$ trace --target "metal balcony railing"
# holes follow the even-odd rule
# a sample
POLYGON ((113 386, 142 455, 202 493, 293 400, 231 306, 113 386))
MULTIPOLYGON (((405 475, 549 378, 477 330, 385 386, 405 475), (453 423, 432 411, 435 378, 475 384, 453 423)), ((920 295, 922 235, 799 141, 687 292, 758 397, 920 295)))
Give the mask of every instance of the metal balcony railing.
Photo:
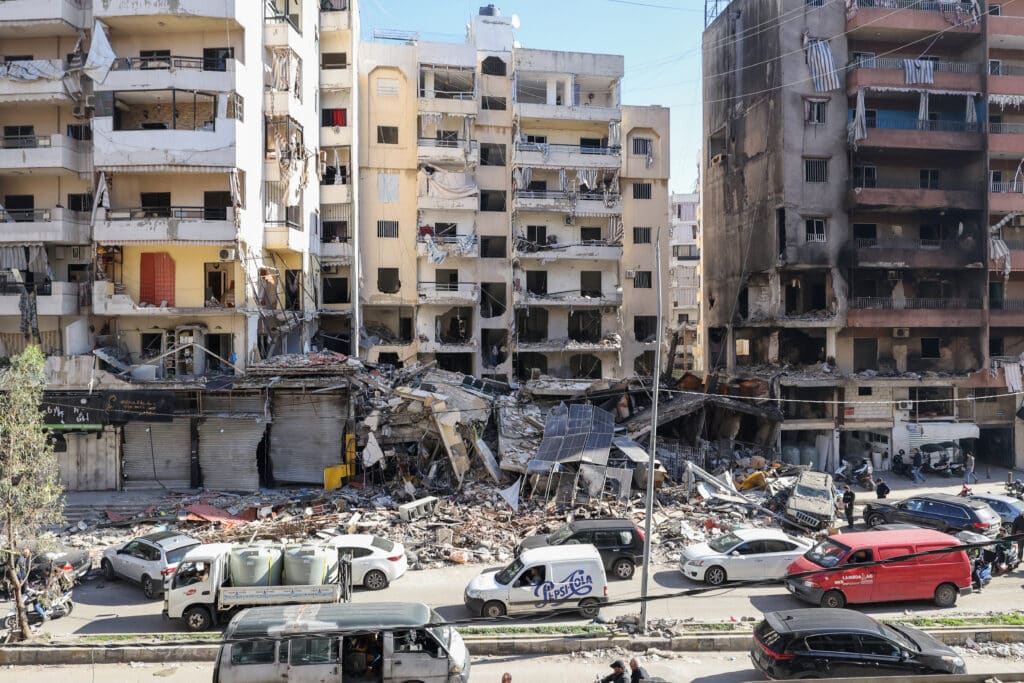
POLYGON ((989 191, 995 193, 1024 193, 1024 181, 990 181, 989 186, 989 191))
POLYGON ((223 207, 201 207, 170 206, 166 207, 150 207, 130 208, 108 209, 106 213, 106 221, 138 220, 156 218, 170 218, 192 220, 227 220, 228 209, 223 207))
POLYGON ((424 88, 420 88, 419 93, 419 97, 425 99, 443 99, 465 101, 476 100, 476 90, 455 90, 451 91, 438 89, 428 90, 424 88))
POLYGON ((26 136, 5 136, 0 139, 0 148, 14 149, 31 148, 47 148, 52 146, 52 142, 50 136, 44 136, 28 135, 26 136))
POLYGON ((942 310, 981 309, 981 300, 974 298, 908 298, 897 302, 888 297, 855 297, 850 300, 850 307, 854 309, 907 310, 942 310))
POLYGON ((994 310, 1015 311, 1024 311, 1024 299, 1004 299, 1000 300, 994 299, 990 299, 990 308, 994 310))
POLYGON ((1024 134, 1024 123, 989 123, 989 132, 993 134, 1024 134))
POLYGON ((1024 250, 1024 240, 1004 240, 1004 242, 1010 250, 1024 250))
POLYGON ((517 151, 526 152, 548 152, 571 153, 602 155, 612 155, 619 156, 621 153, 621 147, 599 147, 564 144, 555 144, 524 142, 517 142, 515 148, 517 151))
POLYGON ((981 183, 959 182, 951 180, 941 179, 936 186, 922 186, 921 181, 917 179, 902 179, 874 178, 852 178, 848 184, 849 189, 889 189, 959 191, 980 191, 983 187, 981 183))
POLYGON ((1024 65, 1008 64, 1002 63, 1004 64, 990 64, 990 75, 997 76, 1017 76, 1024 75, 1024 65))
MULTIPOLYGON (((433 241, 437 244, 459 244, 465 242, 474 245, 478 242, 478 237, 474 235, 438 235, 434 234, 433 241)), ((417 242, 422 243, 426 243, 426 235, 421 234, 417 236, 417 242)))
MULTIPOLYGON (((450 149, 465 149, 466 143, 466 139, 442 139, 423 137, 419 137, 417 145, 421 147, 452 148, 450 149)), ((471 149, 475 150, 478 146, 478 142, 474 139, 471 143, 471 149)))
MULTIPOLYGON (((853 60, 848 65, 848 69, 903 70, 905 61, 916 59, 911 57, 906 58, 890 57, 868 57, 853 60)), ((969 62, 932 61, 934 72, 943 72, 969 74, 977 74, 981 72, 981 64, 969 62)))
POLYGON ((859 238, 854 240, 856 248, 883 249, 948 249, 957 248, 961 245, 957 240, 941 239, 881 238, 859 238))
POLYGON ((476 293, 477 283, 471 282, 445 282, 421 281, 416 284, 419 291, 430 292, 447 292, 445 293, 458 292, 470 294, 476 293))
POLYGON ((127 57, 115 59, 111 69, 116 71, 139 70, 177 70, 216 71, 223 72, 227 70, 228 62, 234 60, 227 58, 210 58, 172 55, 167 57, 127 57))
POLYGON ((0 295, 19 295, 25 292, 29 292, 34 291, 37 296, 52 296, 52 282, 30 283, 25 283, 10 281, 5 278, 0 281, 0 295))
POLYGON ((973 10, 974 5, 970 2, 953 2, 910 0, 856 0, 857 7, 866 8, 877 8, 903 10, 946 12, 958 10, 970 14, 973 10))
POLYGON ((515 198, 526 199, 564 199, 568 197, 568 193, 560 190, 517 190, 515 194, 515 198))
POLYGON ((38 209, 14 209, 8 208, 3 211, 7 215, 0 214, 0 223, 8 217, 15 222, 50 222, 52 219, 51 209, 46 208, 38 209))
POLYGON ((935 120, 923 121, 916 119, 897 119, 881 118, 868 125, 868 129, 913 130, 935 132, 958 132, 977 133, 983 129, 980 123, 969 123, 965 121, 951 121, 935 120))

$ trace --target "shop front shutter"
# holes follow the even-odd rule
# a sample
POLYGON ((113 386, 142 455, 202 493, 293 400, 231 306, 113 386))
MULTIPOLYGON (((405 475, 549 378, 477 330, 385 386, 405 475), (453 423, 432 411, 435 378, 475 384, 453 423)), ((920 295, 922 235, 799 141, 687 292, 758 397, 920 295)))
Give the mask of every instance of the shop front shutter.
POLYGON ((159 488, 161 484, 167 488, 189 488, 191 484, 191 437, 190 418, 176 418, 170 422, 130 422, 125 424, 123 458, 124 489, 159 488))
POLYGON ((324 468, 342 463, 342 450, 346 417, 345 404, 346 398, 341 396, 289 393, 274 393, 272 405, 273 423, 271 427, 270 450, 274 478, 276 482, 322 484, 324 468))
POLYGON ((266 424, 252 419, 214 417, 202 419, 199 426, 199 457, 204 489, 215 490, 253 492, 259 489, 259 477, 257 463, 257 448, 264 435, 266 424))

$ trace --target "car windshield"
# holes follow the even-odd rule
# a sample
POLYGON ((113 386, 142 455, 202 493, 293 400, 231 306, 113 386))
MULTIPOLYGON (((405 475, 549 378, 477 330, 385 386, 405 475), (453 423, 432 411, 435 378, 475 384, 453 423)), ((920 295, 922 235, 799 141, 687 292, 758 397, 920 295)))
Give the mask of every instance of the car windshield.
POLYGON ((574 532, 570 525, 564 525, 549 535, 547 540, 550 545, 560 545, 566 542, 571 537, 574 532))
POLYGON ((799 496, 810 498, 818 498, 826 500, 830 498, 829 492, 825 489, 811 487, 804 485, 797 485, 795 489, 795 494, 799 496))
POLYGON ((1024 512, 1024 501, 1014 499, 1014 500, 1007 503, 1015 515, 1018 515, 1022 512, 1024 512))
POLYGON ((743 540, 738 536, 732 533, 726 533, 715 538, 708 542, 709 547, 716 552, 720 553, 724 553, 741 542, 743 540))
POLYGON ((920 649, 915 642, 904 632, 897 627, 889 624, 882 624, 888 636, 903 648, 913 651, 917 651, 920 649))
POLYGON ((502 585, 508 585, 521 572, 524 567, 523 562, 517 558, 510 564, 496 574, 495 578, 496 582, 502 585))
POLYGON ((167 563, 172 564, 180 562, 187 552, 201 544, 199 543, 193 543, 169 550, 166 551, 167 563))
POLYGON ((850 548, 831 539, 824 539, 816 545, 804 555, 804 558, 817 565, 822 567, 829 568, 836 566, 840 560, 850 549, 850 548))
MULTIPOLYGON (((432 626, 427 629, 441 645, 447 650, 450 648, 451 634, 451 626, 432 626)), ((430 617, 432 624, 441 624, 445 620, 436 612, 431 609, 430 617)))
POLYGON ((371 542, 371 546, 375 548, 379 549, 385 552, 391 552, 394 548, 394 543, 387 539, 382 538, 378 537, 373 537, 371 542))

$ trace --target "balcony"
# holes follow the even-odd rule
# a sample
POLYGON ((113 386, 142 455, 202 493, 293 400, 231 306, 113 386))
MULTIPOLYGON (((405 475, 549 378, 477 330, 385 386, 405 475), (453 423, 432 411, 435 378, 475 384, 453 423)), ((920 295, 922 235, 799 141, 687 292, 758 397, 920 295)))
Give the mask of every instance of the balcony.
POLYGON ((459 258, 479 258, 480 250, 479 238, 475 235, 418 235, 417 240, 417 255, 421 257, 436 257, 441 256, 459 258))
MULTIPOLYGON (((62 282, 56 281, 48 284, 35 286, 36 296, 37 316, 60 316, 75 315, 79 314, 80 294, 80 285, 76 282, 62 282)), ((21 316, 21 297, 27 285, 5 282, 0 285, 0 316, 21 316)), ((81 287, 88 286, 82 283, 81 287)))
POLYGON ((621 166, 621 148, 597 147, 563 144, 543 144, 519 142, 515 144, 514 164, 537 168, 547 167, 560 168, 584 168, 617 169, 621 166))
POLYGON ((926 35, 943 35, 947 42, 956 43, 962 42, 980 34, 980 22, 976 21, 973 12, 975 5, 970 2, 954 2, 911 0, 855 0, 853 9, 847 10, 847 29, 852 38, 885 42, 908 41, 926 35))
POLYGON ((419 353, 429 354, 444 353, 476 353, 479 348, 479 343, 474 339, 468 339, 464 341, 436 341, 432 340, 419 342, 419 353))
POLYGON ((516 239, 514 252, 516 257, 523 259, 530 259, 543 261, 564 260, 621 260, 623 253, 623 248, 621 244, 614 244, 604 240, 589 240, 572 243, 539 245, 523 239, 516 239))
POLYGON ((238 167, 238 146, 239 142, 236 121, 228 118, 216 119, 208 129, 194 130, 113 130, 113 117, 98 117, 93 119, 94 133, 94 163, 97 170, 128 171, 139 171, 152 170, 164 172, 175 169, 168 167, 186 167, 193 171, 206 166, 212 172, 238 167))
POLYGON ((479 145, 477 141, 469 141, 468 145, 465 139, 447 139, 441 140, 434 138, 426 138, 420 137, 417 142, 417 155, 419 162, 430 164, 456 164, 460 165, 465 164, 476 166, 479 162, 479 145))
POLYGON ((622 292, 609 293, 603 292, 599 295, 584 294, 578 290, 569 292, 538 294, 522 290, 517 290, 512 293, 514 306, 535 306, 585 308, 600 307, 617 307, 622 305, 622 292))
POLYGON ((907 268, 923 268, 948 269, 961 268, 971 263, 977 263, 981 260, 980 245, 976 243, 972 245, 958 240, 904 239, 856 239, 852 241, 856 256, 856 265, 860 267, 886 268, 890 269, 907 268))
MULTIPOLYGON (((65 61, 58 59, 36 60, 23 63, 23 67, 31 73, 44 73, 49 77, 42 77, 31 80, 0 79, 0 104, 7 103, 70 103, 72 100, 65 87, 63 78, 66 68, 65 61)), ((20 62, 10 62, 5 65, 12 69, 17 69, 20 62)))
MULTIPOLYGON (((1006 14, 994 15, 990 14, 987 18, 987 29, 991 47, 1002 49, 1024 49, 1024 9, 1007 2, 1003 7, 1003 12, 1014 12, 1019 16, 1010 16, 1006 14)), ((1020 90, 1014 90, 1010 94, 1023 92, 1020 90)), ((994 82, 990 78, 990 91, 994 82)))
POLYGON ((478 102, 474 92, 458 93, 454 96, 440 96, 433 95, 421 89, 419 95, 417 107, 420 113, 438 113, 447 115, 458 116, 477 115, 479 107, 478 102))
POLYGON ((283 15, 275 15, 266 19, 264 35, 264 45, 269 48, 282 48, 287 47, 297 54, 302 54, 302 48, 303 36, 289 18, 283 15))
POLYGON ((942 182, 940 188, 921 188, 919 179, 901 181, 882 178, 859 186, 851 181, 847 197, 848 207, 852 209, 889 208, 912 207, 916 210, 937 209, 952 209, 981 210, 983 201, 982 184, 975 183, 942 182))
MULTIPOLYGON (((850 95, 855 95, 859 88, 870 87, 903 88, 907 86, 904 71, 905 58, 881 57, 856 60, 848 65, 847 90, 850 95)), ((934 84, 914 83, 913 88, 960 91, 980 91, 982 64, 969 62, 936 61, 932 63, 934 71, 933 76, 934 84)))
POLYGON ((321 2, 320 21, 320 30, 321 34, 342 31, 347 31, 351 29, 351 18, 347 0, 327 0, 321 2))
POLYGON ((348 147, 352 145, 352 126, 330 126, 320 128, 320 145, 322 148, 331 147, 348 147))
POLYGON ((319 76, 321 90, 347 90, 352 88, 353 69, 349 68, 321 68, 319 76))
MULTIPOLYGON (((990 71, 988 79, 988 87, 991 94, 1015 96, 1024 91, 1024 66, 997 62, 993 62, 990 67, 990 71)), ((988 19, 991 23, 992 18, 988 19)))
POLYGON ((1024 326, 1024 299, 1005 299, 998 301, 993 299, 990 303, 991 304, 990 315, 990 326, 997 327, 1019 327, 1024 326))
MULTIPOLYGON (((101 243, 116 244, 129 244, 135 242, 170 241, 180 241, 192 243, 220 244, 233 245, 237 240, 234 214, 236 210, 231 208, 178 207, 99 209, 94 229, 94 240, 101 243)), ((244 221, 244 212, 238 219, 244 221)))
POLYGON ((428 195, 418 195, 418 210, 425 210, 469 211, 476 211, 479 209, 480 199, 478 195, 456 198, 450 198, 436 197, 428 195))
POLYGON ((553 104, 527 103, 515 102, 515 114, 522 118, 558 121, 585 121, 604 122, 617 121, 621 119, 621 108, 616 106, 594 106, 590 105, 568 106, 553 104))
POLYGON ((601 339, 595 340, 579 340, 568 338, 557 339, 525 340, 521 338, 515 345, 516 351, 520 353, 526 352, 549 353, 567 352, 572 353, 587 353, 618 352, 622 349, 621 339, 616 335, 610 335, 601 339))
POLYGON ((1002 214, 1017 211, 1024 211, 1024 182, 1000 182, 990 181, 989 186, 989 211, 994 214, 1002 214))
POLYGON ((989 149, 992 157, 1001 158, 1008 158, 1017 160, 1024 155, 1024 123, 989 123, 989 149))
POLYGON ((92 305, 94 314, 106 316, 131 315, 142 315, 155 316, 186 313, 193 316, 205 315, 218 316, 229 315, 238 309, 227 306, 205 306, 183 307, 152 305, 139 305, 131 295, 123 292, 125 286, 106 280, 102 280, 92 283, 92 305))
POLYGON ((859 148, 937 150, 946 152, 950 150, 969 151, 982 151, 984 147, 984 138, 981 124, 961 121, 919 121, 915 116, 891 116, 892 112, 879 111, 875 125, 867 127, 867 138, 857 142, 859 148))
POLYGON ((95 84, 95 91, 178 90, 228 93, 237 89, 239 62, 235 59, 206 59, 202 57, 172 56, 168 58, 117 58, 104 82, 95 84))
POLYGON ((552 190, 518 190, 515 195, 515 208, 524 211, 572 213, 581 216, 606 216, 617 215, 621 213, 621 196, 617 194, 589 193, 580 193, 552 190))
POLYGON ((117 29, 141 31, 140 19, 159 19, 161 23, 154 21, 147 28, 160 31, 224 30, 225 26, 236 28, 248 25, 250 29, 261 13, 260 3, 249 0, 145 0, 93 0, 93 17, 117 29))
POLYGON ((477 283, 465 282, 454 283, 425 281, 417 283, 417 290, 420 304, 447 305, 470 305, 478 303, 480 299, 480 291, 477 283))
POLYGON ((0 138, 0 174, 11 172, 17 174, 59 174, 64 172, 87 173, 91 171, 92 142, 75 140, 64 135, 54 134, 47 136, 21 136, 0 138))
POLYGON ((350 184, 322 184, 320 187, 320 200, 321 204, 350 204, 352 201, 352 192, 350 184))
POLYGON ((78 245, 90 243, 89 226, 90 217, 88 213, 72 211, 61 208, 18 210, 10 209, 5 212, 14 221, 0 220, 0 243, 8 244, 15 243, 49 243, 78 245))
POLYGON ((339 261, 344 265, 352 265, 353 249, 352 244, 347 241, 321 241, 320 246, 320 256, 325 259, 329 259, 336 262, 339 261))
POLYGON ((849 309, 847 315, 847 324, 851 327, 932 327, 937 328, 960 327, 979 327, 983 319, 982 303, 981 299, 965 298, 909 298, 897 300, 887 297, 854 297, 849 300, 849 309))
POLYGON ((83 30, 92 28, 89 22, 91 0, 5 0, 0 6, 0 38, 11 39, 51 36, 72 36, 83 30))
MULTIPOLYGON (((1011 272, 1020 272, 1024 271, 1024 240, 1019 240, 1003 239, 1004 243, 1010 251, 1009 259, 1011 272)), ((989 270, 1002 272, 1003 268, 1002 262, 995 259, 989 259, 989 270)), ((995 304, 993 302, 990 307, 995 308, 995 304)))

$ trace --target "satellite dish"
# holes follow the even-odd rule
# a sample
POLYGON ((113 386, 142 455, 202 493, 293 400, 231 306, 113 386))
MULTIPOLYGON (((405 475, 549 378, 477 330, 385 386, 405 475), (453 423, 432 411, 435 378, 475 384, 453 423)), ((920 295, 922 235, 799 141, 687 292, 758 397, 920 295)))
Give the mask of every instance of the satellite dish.
POLYGON ((513 14, 511 18, 511 24, 514 29, 519 29, 521 24, 518 14, 513 14))

